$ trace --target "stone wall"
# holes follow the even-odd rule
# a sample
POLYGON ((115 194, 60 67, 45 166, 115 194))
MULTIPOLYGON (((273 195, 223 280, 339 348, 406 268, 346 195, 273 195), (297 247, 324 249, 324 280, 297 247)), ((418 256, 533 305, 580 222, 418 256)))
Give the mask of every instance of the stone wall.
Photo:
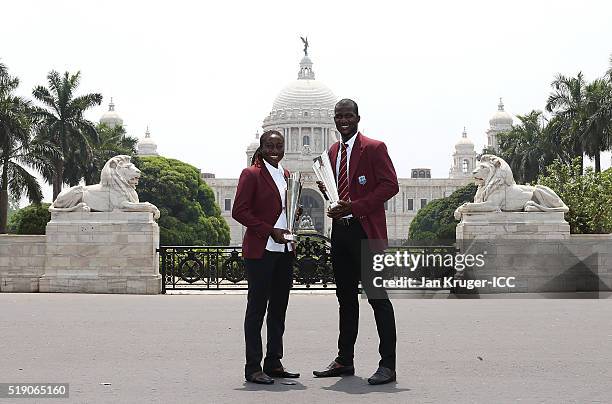
POLYGON ((39 279, 44 272, 45 258, 45 235, 0 235, 0 292, 39 292, 39 279))

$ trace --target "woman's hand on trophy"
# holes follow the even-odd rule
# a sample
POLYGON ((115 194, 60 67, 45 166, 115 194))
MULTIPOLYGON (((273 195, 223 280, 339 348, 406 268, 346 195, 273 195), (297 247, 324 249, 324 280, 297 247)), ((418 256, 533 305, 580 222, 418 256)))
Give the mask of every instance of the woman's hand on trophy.
POLYGON ((273 228, 271 233, 270 235, 275 242, 282 244, 286 244, 288 241, 284 236, 284 234, 288 234, 290 233, 287 229, 273 228))
POLYGON ((337 205, 333 208, 329 209, 327 213, 327 216, 333 219, 338 219, 353 213, 352 212, 352 207, 350 201, 346 201, 340 200, 337 205))

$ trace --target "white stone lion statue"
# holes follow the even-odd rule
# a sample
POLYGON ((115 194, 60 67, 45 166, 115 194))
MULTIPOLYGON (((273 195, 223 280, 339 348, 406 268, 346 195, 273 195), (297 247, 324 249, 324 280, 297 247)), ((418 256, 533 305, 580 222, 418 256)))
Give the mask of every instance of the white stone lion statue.
POLYGON ((50 212, 92 211, 108 212, 117 210, 122 211, 147 212, 153 213, 155 220, 159 218, 160 212, 156 206, 148 202, 140 202, 135 189, 142 172, 131 162, 131 157, 126 155, 118 155, 108 160, 101 171, 100 184, 84 186, 80 185, 72 187, 61 192, 49 208, 50 212))
POLYGON ((473 203, 466 202, 455 210, 454 216, 459 221, 464 213, 474 212, 526 211, 531 212, 566 212, 570 210, 554 191, 546 186, 540 185, 533 186, 516 184, 510 167, 506 161, 495 155, 486 154, 481 157, 477 167, 471 172, 478 187, 473 203))

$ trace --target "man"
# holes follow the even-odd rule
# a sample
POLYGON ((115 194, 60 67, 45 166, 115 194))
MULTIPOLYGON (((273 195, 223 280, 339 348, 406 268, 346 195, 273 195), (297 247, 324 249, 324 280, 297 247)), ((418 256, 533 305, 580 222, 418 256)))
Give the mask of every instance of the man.
MULTIPOLYGON (((332 145, 328 153, 334 169, 340 198, 339 205, 328 211, 328 216, 333 219, 332 225, 331 246, 332 263, 336 285, 336 293, 339 304, 339 321, 338 356, 325 370, 312 372, 317 377, 330 377, 354 374, 353 358, 358 329, 359 306, 358 299, 358 286, 360 279, 365 290, 368 291, 366 279, 361 279, 361 262, 366 265, 363 272, 367 276, 371 271, 371 254, 386 248, 387 238, 384 203, 399 192, 397 177, 384 143, 369 138, 358 132, 359 117, 357 104, 348 98, 336 103, 334 120, 343 140, 332 145)), ((368 301, 373 309, 379 337, 379 352, 381 356, 378 369, 367 381, 371 384, 384 384, 396 380, 396 331, 393 307, 384 291, 375 298, 368 293, 368 301)), ((324 184, 318 182, 321 192, 325 192, 324 184)))

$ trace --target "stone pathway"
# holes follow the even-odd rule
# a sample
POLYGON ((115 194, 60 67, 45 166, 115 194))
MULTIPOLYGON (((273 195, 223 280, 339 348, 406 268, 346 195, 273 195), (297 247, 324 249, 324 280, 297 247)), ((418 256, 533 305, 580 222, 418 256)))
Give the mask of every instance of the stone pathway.
POLYGON ((612 392, 612 300, 430 300, 394 299, 398 328, 398 384, 372 387, 365 380, 375 370, 377 362, 377 338, 372 313, 367 302, 362 301, 360 333, 356 348, 356 377, 313 379, 311 371, 325 366, 334 358, 336 350, 337 308, 335 296, 328 294, 296 294, 291 296, 287 322, 284 365, 303 374, 295 385, 256 386, 243 381, 243 319, 246 297, 242 294, 158 295, 0 294, 0 342, 2 346, 0 382, 70 382, 70 400, 0 400, 4 402, 147 403, 319 403, 366 402, 370 403, 423 402, 494 403, 515 402, 609 402, 612 392))

